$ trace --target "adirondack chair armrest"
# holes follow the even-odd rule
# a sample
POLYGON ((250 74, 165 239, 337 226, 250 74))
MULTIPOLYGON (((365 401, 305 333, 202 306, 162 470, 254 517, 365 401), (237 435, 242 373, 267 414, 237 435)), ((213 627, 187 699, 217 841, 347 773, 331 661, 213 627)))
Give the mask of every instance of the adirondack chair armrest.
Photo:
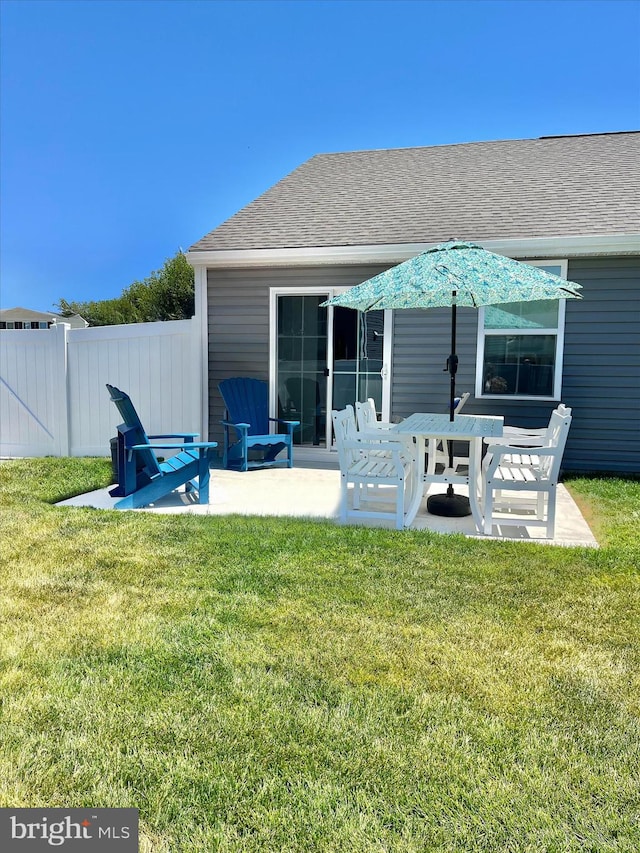
POLYGON ((170 434, 148 435, 147 437, 152 440, 161 439, 178 438, 182 438, 186 441, 190 441, 193 442, 200 434, 191 432, 189 433, 174 433, 170 434))
POLYGON ((251 425, 249 423, 239 422, 241 423, 236 423, 226 420, 222 420, 221 423, 224 427, 231 427, 235 429, 239 435, 246 436, 251 425))
POLYGON ((189 450, 196 449, 200 450, 214 448, 218 446, 218 442, 186 442, 182 443, 178 442, 167 442, 159 444, 142 444, 134 445, 128 448, 129 451, 156 450, 160 449, 167 450, 173 449, 184 450, 189 450))
POLYGON ((269 421, 285 425, 289 433, 292 434, 293 430, 300 425, 300 421, 283 419, 277 418, 268 418, 269 421))

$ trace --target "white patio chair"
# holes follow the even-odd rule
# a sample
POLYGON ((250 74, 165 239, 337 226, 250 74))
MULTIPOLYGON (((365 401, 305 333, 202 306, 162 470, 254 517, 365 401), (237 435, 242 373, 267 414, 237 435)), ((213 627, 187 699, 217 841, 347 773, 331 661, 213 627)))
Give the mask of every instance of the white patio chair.
POLYGON ((397 529, 402 529, 410 497, 410 486, 413 474, 413 458, 402 438, 388 435, 381 439, 376 436, 376 431, 358 432, 353 407, 349 404, 343 411, 332 411, 332 418, 341 474, 341 493, 340 520, 346 523, 349 519, 366 518, 393 520, 397 529), (371 504, 394 504, 394 509, 371 506, 371 504), (353 498, 349 502, 350 492, 353 498))
POLYGON ((377 420, 377 414, 374 399, 369 397, 366 402, 355 402, 355 408, 358 431, 367 432, 375 429, 384 430, 389 430, 394 424, 377 420))
POLYGON ((562 458, 572 418, 570 414, 560 414, 556 411, 552 415, 544 445, 535 445, 531 448, 524 447, 520 444, 490 444, 483 463, 483 490, 484 534, 491 534, 494 526, 512 526, 545 527, 547 538, 553 539, 555 527, 556 491, 562 458), (527 453, 527 449, 535 449, 535 453, 527 453))
MULTIPOLYGON (((388 439, 388 432, 395 424, 377 420, 377 414, 373 398, 369 398, 366 402, 355 402, 356 420, 357 426, 359 433, 369 433, 368 439, 372 440, 385 441, 388 439)), ((391 440, 400 440, 406 445, 409 452, 413 454, 414 448, 413 440, 407 436, 398 437, 394 435, 391 440)), ((377 451, 384 455, 387 451, 377 451)))
POLYGON ((489 445, 496 443, 503 444, 517 445, 521 447, 535 447, 547 445, 550 441, 551 429, 555 416, 563 416, 572 414, 572 409, 563 404, 559 404, 555 410, 551 413, 550 420, 547 426, 542 428, 536 429, 524 428, 512 426, 505 426, 503 432, 503 437, 494 439, 485 439, 485 443, 489 445))

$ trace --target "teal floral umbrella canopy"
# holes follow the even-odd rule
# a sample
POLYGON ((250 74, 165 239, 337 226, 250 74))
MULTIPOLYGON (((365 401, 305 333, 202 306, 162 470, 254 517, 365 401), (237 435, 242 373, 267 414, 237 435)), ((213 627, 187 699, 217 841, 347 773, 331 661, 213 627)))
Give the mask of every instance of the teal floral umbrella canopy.
POLYGON ((566 281, 544 270, 488 251, 473 243, 456 241, 450 241, 438 245, 356 286, 324 303, 325 306, 347 307, 366 312, 371 310, 452 307, 451 353, 447 361, 447 367, 451 376, 450 419, 454 419, 455 378, 458 362, 456 353, 456 307, 460 306, 477 308, 505 303, 567 298, 580 298, 581 285, 566 281))
MULTIPOLYGON (((447 369, 450 374, 450 421, 454 420, 455 398, 455 378, 458 366, 456 351, 456 306, 476 308, 516 302, 580 298, 581 285, 566 281, 544 270, 488 251, 471 242, 450 241, 438 245, 356 286, 324 303, 325 306, 346 307, 366 312, 371 310, 451 307, 451 353, 447 360, 447 369)), ((449 485, 447 496, 431 496, 428 510, 441 515, 468 515, 468 501, 460 499, 449 485), (442 497, 447 497, 447 501, 437 501, 442 497)), ((453 442, 449 442, 450 466, 453 465, 453 442)))
POLYGON ((356 286, 325 303, 364 311, 386 309, 447 307, 453 305, 477 308, 483 306, 512 302, 581 297, 576 291, 581 289, 581 285, 566 281, 542 269, 490 252, 473 243, 450 241, 436 246, 356 286))

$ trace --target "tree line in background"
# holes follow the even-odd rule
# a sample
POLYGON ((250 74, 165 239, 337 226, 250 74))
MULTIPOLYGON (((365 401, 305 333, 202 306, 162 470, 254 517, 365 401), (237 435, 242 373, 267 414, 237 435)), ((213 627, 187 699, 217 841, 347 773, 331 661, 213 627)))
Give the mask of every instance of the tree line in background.
POLYGON ((166 260, 162 268, 142 281, 136 281, 123 291, 118 298, 96 301, 78 302, 61 299, 55 307, 64 316, 79 314, 92 326, 98 326, 183 319, 192 318, 195 309, 194 286, 194 270, 188 263, 184 254, 180 250, 174 257, 166 260))

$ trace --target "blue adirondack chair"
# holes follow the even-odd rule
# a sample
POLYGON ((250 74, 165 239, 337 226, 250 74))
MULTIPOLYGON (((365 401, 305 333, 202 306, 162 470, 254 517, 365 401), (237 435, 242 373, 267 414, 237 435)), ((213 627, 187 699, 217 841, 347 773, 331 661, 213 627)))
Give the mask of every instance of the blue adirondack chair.
POLYGON ((300 421, 289 421, 268 417, 268 387, 266 382, 252 378, 234 377, 219 382, 219 390, 226 408, 226 416, 222 423, 224 429, 223 464, 224 468, 236 468, 242 471, 246 471, 251 468, 268 467, 279 465, 293 466, 293 430, 300 425, 300 421), (286 426, 286 433, 269 434, 270 421, 286 426), (285 458, 275 459, 286 448, 287 453, 285 458))
POLYGON ((198 433, 178 433, 148 437, 128 394, 107 383, 108 391, 124 422, 117 427, 117 458, 118 486, 110 491, 110 496, 121 497, 114 507, 118 509, 132 509, 147 505, 186 483, 186 492, 198 491, 199 504, 207 504, 209 499, 209 470, 212 454, 218 442, 195 442, 198 433), (158 461, 155 450, 170 450, 180 449, 179 453, 163 462, 158 461), (151 444, 150 439, 182 439, 182 441, 173 441, 151 444))

